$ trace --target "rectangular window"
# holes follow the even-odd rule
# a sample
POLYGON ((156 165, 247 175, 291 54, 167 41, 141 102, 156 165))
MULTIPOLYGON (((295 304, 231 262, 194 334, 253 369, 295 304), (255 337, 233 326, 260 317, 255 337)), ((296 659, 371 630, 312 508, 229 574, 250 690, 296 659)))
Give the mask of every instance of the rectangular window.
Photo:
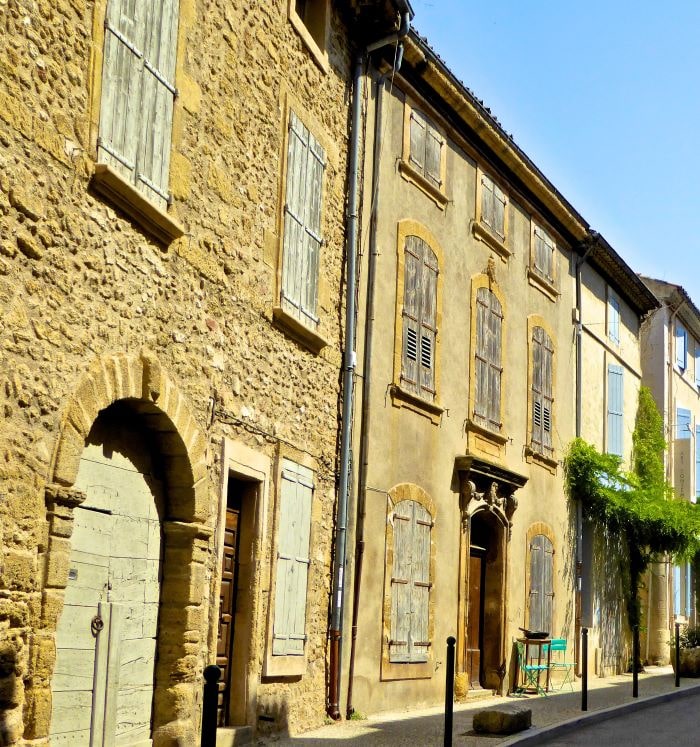
POLYGON ((608 309, 607 332, 608 338, 617 345, 620 343, 620 304, 618 299, 614 296, 610 294, 608 301, 608 309))
POLYGON ((676 418, 675 439, 690 439, 692 435, 691 424, 691 420, 692 416, 690 410, 678 407, 676 413, 676 418))
POLYGON ((685 371, 687 367, 687 343, 688 337, 686 329, 680 322, 676 322, 675 331, 675 359, 676 365, 680 371, 685 371))
POLYGON ((153 0, 149 2, 134 2, 130 0, 109 0, 106 15, 99 132, 97 157, 99 162, 109 165, 157 206, 164 210, 170 200, 168 184, 173 108, 177 91, 174 84, 176 60, 179 3, 174 0, 153 0))
POLYGON ((607 421, 607 452, 622 457, 623 453, 623 366, 608 364, 608 384, 607 421))
POLYGON ((443 188, 442 177, 442 150, 445 141, 440 133, 425 116, 415 110, 411 110, 410 117, 410 145, 409 160, 412 167, 417 171, 433 186, 439 189, 443 188))
POLYGON ((554 282, 554 267, 555 251, 556 245, 553 239, 544 229, 537 225, 534 226, 534 255, 533 260, 536 273, 550 282, 554 282))
POLYGON ((323 177, 326 163, 324 149, 294 113, 290 111, 288 135, 288 149, 286 169, 286 198, 284 212, 284 226, 281 304, 284 310, 308 326, 315 328, 319 321, 317 314, 319 265, 320 250, 323 242, 321 224, 323 177))
POLYGON ((276 567, 273 636, 273 655, 287 655, 300 656, 304 654, 306 636, 305 632, 307 589, 309 564, 311 511, 314 486, 313 472, 309 469, 285 459, 282 466, 277 542, 277 562, 276 567))
POLYGON ((489 176, 481 174, 481 222, 488 226, 501 240, 505 240, 506 228, 505 224, 507 199, 505 194, 501 189, 489 176))

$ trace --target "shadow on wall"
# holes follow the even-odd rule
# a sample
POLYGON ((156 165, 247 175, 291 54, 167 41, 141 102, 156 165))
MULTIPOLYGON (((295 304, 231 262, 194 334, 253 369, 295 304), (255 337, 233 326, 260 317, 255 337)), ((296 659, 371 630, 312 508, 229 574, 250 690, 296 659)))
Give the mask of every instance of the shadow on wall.
MULTIPOLYGON (((273 733, 279 736, 289 736, 289 721, 288 698, 286 693, 275 693, 262 698, 258 698, 257 732, 261 735, 269 734, 273 733)), ((270 681, 279 682, 289 682, 298 681, 299 678, 276 678, 270 681)))
MULTIPOLYGON (((6 747, 17 743, 22 736, 23 728, 22 708, 23 694, 23 688, 21 679, 22 669, 20 662, 19 650, 25 645, 19 635, 13 635, 11 630, 5 639, 0 642, 0 747, 6 747)), ((0 631, 4 635, 7 631, 0 631)), ((4 622, 0 619, 0 625, 4 622)))
POLYGON ((619 535, 599 529, 596 533, 595 543, 594 564, 596 595, 596 605, 599 610, 599 620, 596 621, 599 632, 599 645, 601 649, 600 674, 604 676, 622 673, 628 668, 630 634, 627 619, 627 601, 629 597, 629 560, 626 544, 619 535))

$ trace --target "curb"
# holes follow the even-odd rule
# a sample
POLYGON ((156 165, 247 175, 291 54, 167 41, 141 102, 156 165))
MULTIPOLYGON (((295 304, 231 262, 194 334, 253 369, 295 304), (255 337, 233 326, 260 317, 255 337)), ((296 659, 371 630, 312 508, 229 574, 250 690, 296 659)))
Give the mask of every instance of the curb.
POLYGON ((500 747, 540 745, 542 740, 556 737, 567 734, 579 728, 609 720, 621 715, 634 712, 678 698, 700 694, 700 684, 656 695, 637 699, 632 702, 599 710, 565 721, 549 726, 531 729, 522 736, 513 738, 501 743, 500 747))

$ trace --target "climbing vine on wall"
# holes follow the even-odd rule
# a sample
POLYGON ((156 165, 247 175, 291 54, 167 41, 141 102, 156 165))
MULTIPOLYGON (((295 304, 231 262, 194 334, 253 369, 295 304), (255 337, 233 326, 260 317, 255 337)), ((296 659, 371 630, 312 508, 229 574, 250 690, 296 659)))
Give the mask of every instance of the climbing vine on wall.
POLYGON ((572 498, 581 501, 584 517, 602 525, 605 529, 626 539, 629 552, 630 568, 630 592, 628 608, 629 624, 633 626, 641 624, 638 594, 640 580, 650 561, 656 555, 670 554, 676 560, 693 559, 700 549, 700 507, 675 497, 665 477, 663 455, 666 445, 663 435, 663 422, 649 389, 641 386, 633 439, 632 471, 624 471, 620 457, 601 453, 582 439, 575 439, 570 446, 565 461, 567 487, 572 498))

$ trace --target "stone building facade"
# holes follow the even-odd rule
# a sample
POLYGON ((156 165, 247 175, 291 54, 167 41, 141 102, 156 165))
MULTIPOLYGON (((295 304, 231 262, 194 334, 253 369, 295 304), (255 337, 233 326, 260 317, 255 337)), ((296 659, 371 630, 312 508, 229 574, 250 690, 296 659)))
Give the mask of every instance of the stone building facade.
POLYGON ((297 730, 319 724, 325 711, 327 617, 338 439, 350 64, 357 41, 367 31, 392 31, 398 14, 394 3, 297 2, 223 3, 212 0, 149 3, 10 0, 0 12, 0 369, 3 424, 0 439, 0 737, 3 744, 103 744, 194 744, 199 726, 203 666, 216 660, 225 669, 219 718, 222 726, 297 730))

